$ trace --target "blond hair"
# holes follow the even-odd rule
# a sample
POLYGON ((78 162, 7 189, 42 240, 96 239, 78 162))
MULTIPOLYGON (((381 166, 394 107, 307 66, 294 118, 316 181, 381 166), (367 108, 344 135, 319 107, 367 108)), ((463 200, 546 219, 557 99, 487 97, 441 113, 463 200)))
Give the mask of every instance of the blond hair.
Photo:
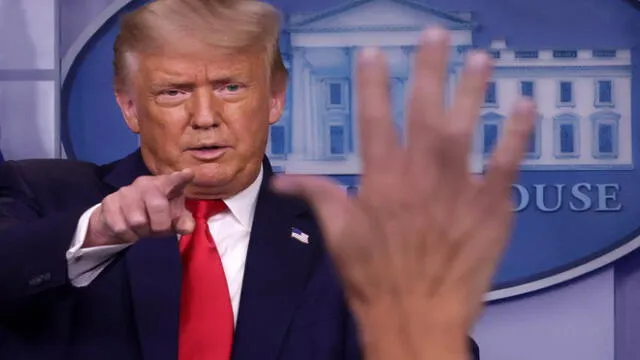
POLYGON ((264 52, 271 81, 281 85, 286 84, 287 71, 283 63, 279 48, 280 14, 273 6, 259 0, 156 0, 124 16, 121 22, 120 30, 114 45, 114 84, 117 90, 123 90, 127 76, 127 56, 136 53, 162 53, 165 47, 188 46, 195 43, 210 46, 219 51, 234 53, 244 53, 254 51, 264 52))

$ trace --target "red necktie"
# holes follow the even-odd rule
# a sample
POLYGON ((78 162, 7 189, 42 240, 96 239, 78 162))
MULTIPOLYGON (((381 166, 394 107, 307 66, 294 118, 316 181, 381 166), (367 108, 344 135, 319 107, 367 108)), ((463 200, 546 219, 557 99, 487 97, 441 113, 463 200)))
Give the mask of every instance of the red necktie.
POLYGON ((179 360, 228 360, 231 354, 234 326, 233 312, 223 266, 214 241, 208 227, 207 220, 212 216, 227 209, 226 205, 220 200, 188 200, 185 203, 186 208, 192 213, 196 224, 193 233, 183 236, 180 241, 180 248, 183 272, 180 317, 179 360))

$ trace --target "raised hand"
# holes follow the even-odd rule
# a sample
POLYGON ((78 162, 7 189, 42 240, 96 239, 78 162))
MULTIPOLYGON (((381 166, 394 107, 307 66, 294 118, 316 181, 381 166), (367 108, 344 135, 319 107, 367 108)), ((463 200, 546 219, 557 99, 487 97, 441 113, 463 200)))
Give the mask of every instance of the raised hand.
POLYGON ((186 169, 169 175, 147 176, 140 177, 131 184, 104 198, 100 206, 96 208, 90 219, 87 236, 84 243, 84 247, 90 247, 102 245, 109 245, 134 242, 140 238, 148 236, 164 235, 174 232, 185 234, 192 232, 195 223, 189 211, 185 209, 183 190, 193 180, 194 174, 192 170, 186 169))
POLYGON ((522 99, 516 103, 484 176, 469 174, 469 156, 487 82, 491 76, 491 60, 485 53, 475 52, 469 53, 451 108, 445 108, 445 89, 450 46, 447 31, 433 27, 422 35, 416 57, 411 89, 406 112, 407 129, 406 146, 399 143, 391 115, 387 67, 382 54, 374 49, 366 49, 359 58, 357 83, 359 122, 363 168, 359 195, 350 198, 328 178, 284 176, 276 179, 275 186, 281 192, 302 197, 310 203, 319 217, 328 246, 344 284, 349 302, 362 326, 363 336, 370 358, 387 358, 422 359, 429 354, 441 359, 463 359, 464 354, 455 352, 466 349, 466 332, 471 329, 481 309, 483 295, 490 287, 491 280, 510 234, 512 218, 511 184, 515 179, 531 132, 535 110, 532 102, 522 99), (382 346, 395 342, 394 352, 382 346), (446 357, 435 348, 446 349, 446 357), (371 335, 384 331, 384 336, 371 335))

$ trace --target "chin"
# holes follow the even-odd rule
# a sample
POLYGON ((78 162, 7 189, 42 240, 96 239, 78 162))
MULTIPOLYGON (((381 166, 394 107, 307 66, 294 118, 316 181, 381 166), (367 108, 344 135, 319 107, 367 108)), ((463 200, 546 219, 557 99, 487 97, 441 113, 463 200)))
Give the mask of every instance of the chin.
MULTIPOLYGON (((234 192, 229 190, 233 187, 233 176, 228 176, 224 171, 212 171, 209 169, 204 169, 200 166, 195 169, 195 177, 193 181, 185 190, 185 195, 189 197, 207 199, 227 198, 234 192)), ((205 167, 211 167, 209 164, 205 167)))
POLYGON ((216 187, 225 186, 232 178, 232 173, 228 167, 224 165, 215 163, 208 164, 203 164, 193 168, 195 176, 193 183, 193 185, 200 187, 216 187))
POLYGON ((194 171, 195 176, 194 180, 188 188, 193 195, 197 194, 201 197, 215 197, 222 196, 226 197, 234 195, 249 185, 252 180, 253 170, 252 166, 231 161, 216 162, 201 164, 191 167, 194 171))

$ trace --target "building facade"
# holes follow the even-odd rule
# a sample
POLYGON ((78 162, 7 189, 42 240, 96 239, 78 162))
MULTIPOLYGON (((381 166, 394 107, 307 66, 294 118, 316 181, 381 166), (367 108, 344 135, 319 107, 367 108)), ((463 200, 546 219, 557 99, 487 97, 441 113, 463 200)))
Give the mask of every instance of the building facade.
MULTIPOLYGON (((469 13, 444 12, 411 0, 356 0, 318 13, 288 14, 281 40, 283 56, 290 73, 286 109, 280 122, 272 126, 268 146, 268 153, 276 169, 290 173, 357 174, 361 171, 359 161, 355 78, 355 56, 360 47, 379 46, 387 56, 391 79, 391 98, 395 122, 400 136, 404 130, 404 106, 417 38, 426 26, 438 24, 449 29, 452 35, 447 103, 452 101, 454 86, 458 79, 466 52, 474 47, 473 33, 477 26, 469 13)), ((488 49, 495 61, 494 75, 488 86, 476 136, 476 145, 472 157, 472 170, 481 171, 504 127, 503 123, 518 95, 531 96, 537 103, 539 114, 523 168, 532 170, 593 169, 631 168, 631 57, 629 49, 510 49, 505 41, 495 40, 488 49)))

